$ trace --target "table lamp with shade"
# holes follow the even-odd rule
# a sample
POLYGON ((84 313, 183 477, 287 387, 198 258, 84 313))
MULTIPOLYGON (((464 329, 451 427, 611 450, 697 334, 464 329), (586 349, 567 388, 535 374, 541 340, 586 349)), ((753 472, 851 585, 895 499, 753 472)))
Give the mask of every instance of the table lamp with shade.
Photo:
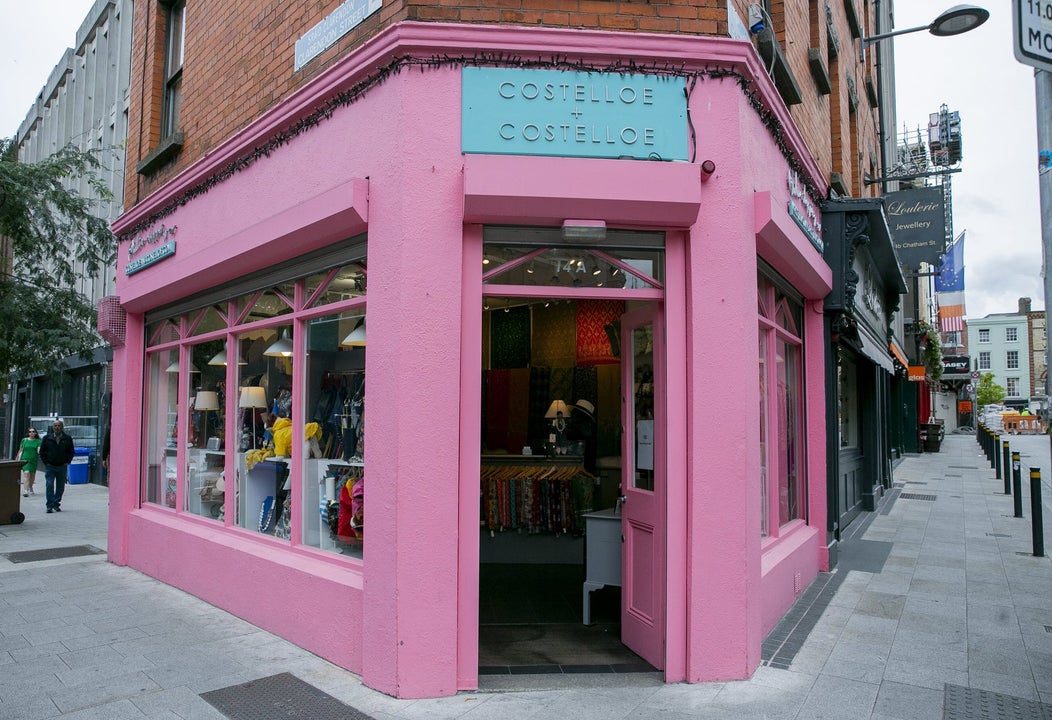
POLYGON ((203 447, 207 447, 208 437, 208 411, 218 411, 220 408, 218 400, 218 393, 215 391, 204 391, 198 390, 195 397, 194 409, 203 413, 203 430, 204 440, 203 447))
POLYGON ((256 408, 267 408, 267 402, 265 388, 258 386, 249 386, 240 388, 239 408, 246 409, 251 409, 253 427, 252 436, 252 449, 256 449, 257 436, 256 429, 256 408))
POLYGON ((549 435, 549 440, 548 445, 552 454, 558 454, 560 449, 564 444, 564 434, 566 427, 566 420, 570 415, 570 410, 564 400, 553 400, 544 416, 544 418, 551 421, 552 432, 549 435))

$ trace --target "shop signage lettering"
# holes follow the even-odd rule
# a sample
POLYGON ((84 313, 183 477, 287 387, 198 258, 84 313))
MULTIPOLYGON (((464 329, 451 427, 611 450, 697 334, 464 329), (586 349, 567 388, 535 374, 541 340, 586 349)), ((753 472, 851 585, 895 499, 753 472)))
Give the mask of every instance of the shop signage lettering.
POLYGON ((889 227, 893 243, 901 262, 909 268, 916 269, 923 262, 937 265, 944 251, 946 242, 946 230, 943 191, 938 187, 898 191, 885 196, 889 227))
POLYGON ((175 254, 176 243, 173 239, 136 259, 126 264, 125 273, 129 276, 159 261, 175 254))
POLYGON ((869 310, 878 326, 883 325, 885 321, 884 301, 882 297, 883 285, 874 275, 874 270, 872 266, 868 266, 864 269, 862 286, 861 301, 864 307, 869 310))
POLYGON ((970 360, 969 356, 943 356, 943 374, 948 375, 955 374, 968 375, 970 370, 970 360))
POLYGON ((347 0, 295 42, 294 70, 298 70, 337 41, 373 13, 380 9, 383 0, 347 0))
POLYGON ((908 381, 913 382, 923 382, 926 378, 926 370, 924 365, 916 366, 912 365, 908 367, 908 381))
POLYGON ((462 152, 472 153, 670 160, 687 160, 687 139, 685 79, 663 76, 573 72, 508 68, 487 68, 469 67, 462 70, 462 152))
POLYGON ((816 249, 820 252, 824 252, 824 244, 821 234, 821 221, 819 213, 814 203, 809 196, 796 171, 790 170, 788 174, 788 180, 789 198, 787 208, 790 216, 816 249))
POLYGON ((135 236, 129 243, 128 253, 129 257, 133 257, 147 245, 165 242, 174 236, 177 230, 177 226, 167 227, 162 224, 159 228, 155 228, 135 236))

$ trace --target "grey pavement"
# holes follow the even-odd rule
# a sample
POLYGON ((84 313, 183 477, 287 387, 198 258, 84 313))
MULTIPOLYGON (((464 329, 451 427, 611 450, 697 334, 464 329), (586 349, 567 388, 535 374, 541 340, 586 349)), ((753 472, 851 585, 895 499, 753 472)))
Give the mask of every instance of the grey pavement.
MULTIPOLYGON (((764 643, 764 661, 749 681, 666 685, 652 674, 483 676, 481 690, 433 700, 397 700, 364 687, 357 676, 204 602, 132 570, 109 564, 102 553, 14 564, 6 553, 76 546, 105 547, 108 489, 93 485, 68 486, 62 513, 45 516, 43 496, 22 499, 25 524, 0 526, 0 719, 120 720, 127 718, 212 719, 249 717, 220 712, 201 695, 284 673, 295 683, 320 690, 350 708, 333 713, 308 713, 309 700, 294 713, 254 707, 254 717, 340 717, 382 720, 427 718, 472 720, 533 718, 620 719, 898 718, 1052 718, 1052 560, 1032 556, 1029 494, 1024 497, 1024 519, 1013 518, 1013 505, 972 436, 949 435, 940 452, 908 456, 895 466, 895 486, 877 512, 866 514, 848 527, 837 570, 822 574, 764 643)), ((1051 499, 1049 437, 1008 437, 1022 455, 1024 488, 1029 465, 1042 467, 1047 501, 1051 499)), ((1052 513, 1045 512, 1045 537, 1052 539, 1052 513)))

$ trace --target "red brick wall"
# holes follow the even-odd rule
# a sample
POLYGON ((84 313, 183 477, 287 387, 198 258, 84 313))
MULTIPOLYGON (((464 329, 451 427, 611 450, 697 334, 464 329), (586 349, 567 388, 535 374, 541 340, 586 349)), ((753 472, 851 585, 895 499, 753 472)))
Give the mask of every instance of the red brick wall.
MULTIPOLYGON (((403 20, 518 24, 605 29, 632 32, 686 33, 727 36, 726 0, 386 0, 383 7, 299 72, 293 70, 295 40, 339 6, 342 0, 308 0, 292 3, 280 0, 194 0, 187 8, 180 130, 184 133, 184 147, 170 163, 141 176, 134 168, 159 144, 166 9, 158 0, 146 0, 136 7, 133 52, 134 60, 125 198, 129 207, 167 180, 382 29, 403 20)), ((771 0, 771 15, 783 50, 805 100, 790 110, 824 173, 840 171, 851 186, 858 186, 859 159, 850 147, 875 147, 876 115, 866 100, 864 78, 858 65, 858 41, 850 37, 842 0, 829 0, 841 45, 839 72, 853 74, 860 98, 857 142, 841 142, 848 131, 846 82, 833 80, 837 99, 819 93, 810 73, 807 50, 817 42, 824 58, 828 54, 824 0, 771 0)), ((749 0, 732 0, 744 21, 749 0)))

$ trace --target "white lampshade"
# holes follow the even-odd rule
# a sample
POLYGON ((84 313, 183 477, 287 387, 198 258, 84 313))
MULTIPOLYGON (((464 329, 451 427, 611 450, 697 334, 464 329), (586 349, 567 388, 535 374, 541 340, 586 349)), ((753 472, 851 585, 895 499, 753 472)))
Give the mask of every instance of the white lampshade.
POLYGON ((259 386, 250 386, 240 388, 239 408, 262 408, 267 406, 267 401, 264 388, 259 386))
POLYGON ((195 398, 194 409, 202 411, 209 410, 219 410, 218 394, 214 391, 198 391, 195 398))
POLYGON ((363 317, 361 322, 353 329, 341 343, 343 346, 362 347, 366 346, 366 333, 365 320, 363 317))
POLYGON ((551 404, 544 417, 547 419, 553 419, 569 417, 569 409, 566 403, 561 400, 554 400, 551 404))
POLYGON ((293 347, 287 330, 282 330, 279 339, 266 349, 263 354, 269 357, 291 357, 293 354, 293 347))
MULTIPOLYGON (((209 360, 208 365, 213 366, 227 366, 227 352, 224 348, 209 360)), ((247 361, 239 360, 237 365, 242 366, 247 365, 247 361)), ((193 370, 190 372, 197 372, 197 370, 193 370)))
MULTIPOLYGON (((179 373, 179 364, 177 360, 170 364, 166 370, 166 372, 171 373, 179 373)), ((191 363, 189 373, 199 373, 200 371, 195 365, 191 363)))

